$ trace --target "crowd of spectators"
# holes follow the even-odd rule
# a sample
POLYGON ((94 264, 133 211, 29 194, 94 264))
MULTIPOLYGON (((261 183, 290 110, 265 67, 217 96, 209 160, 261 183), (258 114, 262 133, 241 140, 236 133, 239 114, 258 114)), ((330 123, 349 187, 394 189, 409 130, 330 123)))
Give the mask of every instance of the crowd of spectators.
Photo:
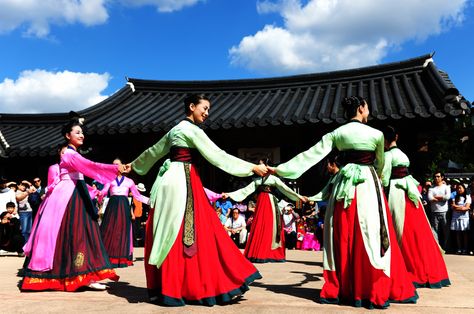
MULTIPOLYGON (((283 200, 277 203, 283 219, 283 228, 285 235, 285 245, 287 249, 314 250, 322 250, 322 239, 324 223, 324 214, 325 206, 319 208, 317 203, 311 202, 304 204, 293 204, 283 200)), ((250 234, 256 205, 255 199, 252 199, 247 202, 234 202, 228 198, 217 200, 214 204, 216 213, 224 228, 236 245, 240 248, 245 248, 246 242, 250 234)))
MULTIPOLYGON (((422 202, 431 226, 434 236, 442 249, 449 253, 474 255, 474 206, 471 195, 474 190, 474 177, 463 180, 446 178, 442 171, 436 171, 430 179, 425 180, 422 186, 422 202)), ((22 247, 30 235, 32 223, 42 201, 48 190, 43 186, 40 178, 33 178, 32 183, 26 179, 17 183, 0 177, 0 255, 16 254, 23 257, 22 247)), ((283 199, 278 205, 283 217, 283 227, 285 234, 286 249, 321 250, 323 242, 324 217, 325 209, 324 203, 309 202, 305 204, 292 204, 283 199)), ((224 228, 237 246, 241 248, 245 247, 251 229, 256 203, 255 199, 240 203, 227 198, 218 200, 213 204, 220 221, 224 228)), ((148 208, 142 204, 130 198, 134 212, 135 220, 133 225, 134 241, 134 246, 142 246, 144 242, 145 226, 147 218, 148 208)), ((99 214, 103 214, 106 204, 100 204, 96 203, 99 214)), ((142 191, 146 190, 143 185, 139 184, 142 191)))
MULTIPOLYGON (((33 178, 32 182, 27 180, 23 180, 18 182, 10 181, 4 177, 0 177, 0 256, 9 255, 17 255, 23 257, 24 255, 22 248, 29 238, 33 222, 42 201, 45 197, 47 192, 47 188, 43 186, 40 178, 33 178)), ((148 206, 139 202, 130 196, 131 205, 134 212, 133 233, 134 246, 144 246, 145 227, 148 211, 148 206)), ((97 198, 93 198, 93 202, 96 207, 97 214, 101 217, 103 214, 107 204, 106 200, 102 203, 98 202, 97 198)), ((102 185, 96 182, 91 183, 93 189, 101 189, 102 185)), ((146 191, 145 186, 141 183, 136 186, 142 192, 146 191)))
POLYGON ((474 254, 474 204, 472 204, 471 194, 474 189, 474 177, 466 180, 462 180, 455 178, 446 178, 443 172, 436 171, 431 179, 426 180, 422 189, 423 204, 434 235, 442 249, 449 253, 462 254, 474 254))
POLYGON ((45 191, 41 184, 40 178, 33 178, 33 184, 27 180, 23 180, 18 183, 10 181, 3 177, 0 177, 0 215, 1 219, 0 234, 0 255, 6 255, 10 253, 15 253, 20 256, 24 256, 22 247, 28 239, 30 235, 33 220, 44 197, 45 191))

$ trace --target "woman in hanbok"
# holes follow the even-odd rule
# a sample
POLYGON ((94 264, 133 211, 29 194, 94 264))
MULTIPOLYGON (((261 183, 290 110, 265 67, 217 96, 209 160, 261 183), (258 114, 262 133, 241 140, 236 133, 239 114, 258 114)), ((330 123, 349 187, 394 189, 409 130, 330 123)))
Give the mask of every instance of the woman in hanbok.
POLYGON ((285 262, 285 239, 282 221, 282 214, 278 206, 279 201, 271 192, 271 186, 277 189, 286 197, 294 201, 300 200, 307 201, 304 197, 300 195, 287 186, 282 180, 275 176, 271 175, 262 178, 260 177, 254 179, 250 184, 243 188, 233 192, 223 194, 229 197, 235 201, 240 202, 256 191, 258 191, 256 206, 250 235, 245 248, 244 255, 252 262, 256 263, 279 262, 285 262))
POLYGON ((31 237, 24 247, 24 251, 27 257, 23 269, 23 279, 20 286, 21 290, 46 290, 75 291, 81 287, 87 286, 93 289, 104 290, 106 286, 96 281, 107 279, 117 280, 119 279, 112 267, 102 241, 99 227, 93 205, 84 180, 84 174, 101 182, 108 182, 113 180, 120 168, 116 165, 102 164, 90 161, 81 156, 77 150, 83 143, 84 137, 80 121, 72 121, 63 128, 62 133, 68 142, 68 146, 61 158, 59 180, 50 193, 41 204, 38 212, 37 221, 32 231, 31 237))
MULTIPOLYGON (((121 268, 133 265, 133 238, 132 225, 133 213, 128 196, 131 191, 133 198, 145 204, 149 204, 149 198, 141 195, 138 190, 133 180, 124 176, 119 172, 114 180, 106 184, 100 193, 99 200, 99 204, 103 197, 110 194, 109 200, 100 227, 102 237, 104 245, 109 256, 110 262, 114 268, 121 268)), ((122 164, 121 160, 117 158, 112 163, 121 166, 122 164)))
POLYGON ((324 226, 324 244, 323 265, 325 282, 320 293, 320 303, 342 303, 360 306, 384 308, 388 306, 390 301, 403 302, 416 302, 417 294, 405 266, 396 238, 390 214, 379 179, 383 167, 384 139, 381 132, 366 125, 369 113, 368 103, 362 98, 353 96, 343 100, 341 104, 345 111, 346 116, 350 121, 322 137, 320 141, 309 149, 275 168, 277 174, 287 178, 296 179, 336 148, 340 151, 339 161, 342 167, 338 173, 331 178, 330 182, 323 191, 309 200, 328 200, 324 226))
POLYGON ((197 159, 200 155, 217 167, 233 175, 244 177, 253 174, 264 175, 267 170, 265 166, 252 164, 227 154, 213 143, 199 126, 207 118, 210 107, 210 101, 203 95, 190 95, 184 99, 186 118, 180 122, 153 146, 145 151, 126 168, 144 176, 156 162, 169 153, 171 161, 161 168, 151 191, 150 200, 151 211, 147 225, 147 234, 145 248, 145 264, 150 301, 171 306, 181 306, 185 304, 196 304, 211 305, 228 302, 248 290, 248 284, 261 277, 258 271, 242 254, 234 244, 222 226, 205 192, 195 165, 197 159))
POLYGON ((306 229, 301 248, 301 250, 308 250, 319 251, 321 247, 321 246, 316 236, 316 219, 306 219, 306 229))
POLYGON ((408 270, 412 276, 413 283, 418 287, 440 288, 444 286, 450 285, 447 269, 439 246, 433 235, 429 222, 422 205, 422 197, 418 188, 419 182, 411 176, 408 169, 410 162, 406 154, 401 151, 397 146, 398 135, 393 127, 387 127, 384 132, 386 148, 382 181, 383 185, 389 189, 388 196, 388 201, 398 242, 408 270))

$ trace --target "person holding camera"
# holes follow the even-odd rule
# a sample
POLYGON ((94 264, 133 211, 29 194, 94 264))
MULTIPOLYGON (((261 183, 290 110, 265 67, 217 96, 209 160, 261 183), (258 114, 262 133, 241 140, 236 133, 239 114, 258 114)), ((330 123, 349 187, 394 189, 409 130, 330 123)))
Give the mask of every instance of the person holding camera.
POLYGON ((29 181, 24 180, 18 185, 18 189, 16 192, 16 200, 18 204, 18 210, 20 218, 21 232, 26 243, 28 240, 31 232, 33 215, 33 210, 28 198, 30 194, 35 193, 36 189, 29 181))
POLYGON ((285 232, 285 241, 287 249, 292 250, 296 248, 296 230, 297 230, 296 226, 296 222, 299 221, 300 217, 294 210, 294 205, 290 203, 284 204, 283 219, 284 226, 283 228, 285 232))

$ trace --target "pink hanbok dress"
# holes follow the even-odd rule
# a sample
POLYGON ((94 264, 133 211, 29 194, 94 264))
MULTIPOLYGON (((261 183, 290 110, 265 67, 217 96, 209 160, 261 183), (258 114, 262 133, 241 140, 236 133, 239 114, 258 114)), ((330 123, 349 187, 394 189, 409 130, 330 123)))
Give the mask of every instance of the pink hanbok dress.
POLYGON ((102 190, 100 200, 109 192, 110 198, 106 208, 100 228, 103 241, 111 263, 113 268, 118 268, 127 267, 133 265, 133 242, 132 221, 130 201, 128 197, 130 190, 135 199, 143 203, 148 204, 150 199, 141 195, 137 189, 135 184, 132 179, 123 176, 120 178, 116 177, 114 180, 106 184, 102 190))
POLYGON ((24 266, 23 279, 20 286, 21 290, 49 290, 74 291, 93 282, 105 279, 119 280, 119 279, 112 267, 102 241, 96 213, 93 206, 88 189, 84 181, 84 174, 100 182, 109 182, 115 178, 119 166, 97 163, 87 160, 70 147, 64 154, 59 165, 60 174, 47 196, 40 206, 37 217, 29 240, 24 247, 24 251, 27 257, 24 266))

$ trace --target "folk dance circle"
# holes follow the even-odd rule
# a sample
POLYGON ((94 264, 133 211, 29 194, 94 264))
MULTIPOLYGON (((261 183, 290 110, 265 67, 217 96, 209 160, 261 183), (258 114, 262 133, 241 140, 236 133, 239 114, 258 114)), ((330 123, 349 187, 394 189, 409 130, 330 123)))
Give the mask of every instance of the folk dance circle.
POLYGON ((82 157, 79 151, 85 140, 82 121, 75 119, 63 127, 62 134, 66 142, 59 152, 59 163, 50 168, 47 193, 40 206, 24 251, 26 257, 20 291, 42 291, 46 290, 75 291, 83 287, 98 290, 108 289, 102 280, 120 280, 115 269, 133 266, 134 202, 149 205, 150 209, 146 224, 144 258, 146 282, 150 302, 168 306, 191 304, 211 305, 231 303, 246 292, 254 281, 263 278, 253 263, 279 262, 285 268, 285 243, 290 241, 288 236, 306 233, 295 222, 290 210, 283 209, 279 198, 300 202, 327 201, 325 216, 319 223, 324 226, 322 235, 324 282, 318 302, 377 308, 385 308, 391 303, 417 303, 416 287, 438 288, 448 286, 450 282, 440 247, 433 235, 423 208, 417 181, 409 174, 409 158, 397 147, 398 135, 395 129, 389 127, 383 132, 368 126, 369 104, 364 98, 354 96, 343 99, 342 103, 348 122, 323 136, 315 145, 286 162, 276 166, 269 165, 267 160, 254 164, 231 155, 219 148, 199 126, 209 117, 212 102, 204 95, 191 94, 184 98, 184 119, 130 163, 124 164, 116 158, 111 165, 94 162, 82 157), (217 214, 210 202, 219 198, 240 202, 252 195, 257 197, 249 233, 243 253, 236 247, 243 241, 234 242, 227 233, 241 232, 246 226, 234 226, 237 220, 229 217, 230 223, 223 226, 227 213, 237 209, 221 208, 217 214), (338 156, 329 162, 328 169, 336 169, 322 191, 309 197, 298 194, 286 185, 281 178, 297 179, 309 169, 336 151, 338 156), (198 167, 200 158, 235 177, 253 177, 247 186, 232 192, 214 193, 203 187, 198 167), (127 175, 131 172, 141 176, 147 175, 154 165, 164 157, 168 157, 159 170, 148 198, 139 192, 145 190, 142 183, 139 189, 127 175), (103 189, 87 186, 84 176, 104 185, 103 189), (105 213, 98 213, 96 199, 99 204, 108 199, 105 213))

